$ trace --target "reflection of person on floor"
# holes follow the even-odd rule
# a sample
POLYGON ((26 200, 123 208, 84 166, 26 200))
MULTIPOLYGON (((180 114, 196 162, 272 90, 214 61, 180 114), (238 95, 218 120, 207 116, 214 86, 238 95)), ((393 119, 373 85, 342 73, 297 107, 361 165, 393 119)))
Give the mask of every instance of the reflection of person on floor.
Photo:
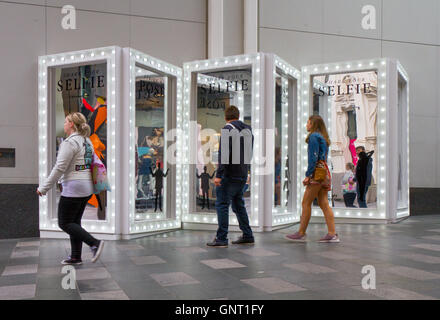
POLYGON ((355 170, 355 166, 351 163, 347 163, 346 166, 346 171, 342 179, 342 189, 344 201, 346 207, 355 207, 354 205, 354 201, 356 197, 356 186, 354 170, 355 170))
POLYGON ((214 177, 215 171, 214 171, 212 175, 209 175, 207 172, 207 168, 208 167, 204 166, 204 172, 201 174, 196 173, 197 178, 200 179, 201 179, 201 186, 203 198, 202 207, 202 209, 204 209, 205 203, 205 197, 207 201, 207 208, 210 209, 209 206, 209 186, 210 180, 214 177))
POLYGON ((159 199, 159 208, 161 212, 162 210, 162 197, 163 181, 163 177, 166 177, 168 173, 169 169, 168 168, 165 174, 164 174, 162 169, 161 168, 161 164, 158 160, 157 163, 157 168, 155 172, 153 172, 150 166, 150 171, 153 177, 155 177, 155 213, 157 210, 157 203, 159 199))
POLYGON ((359 159, 356 168, 356 173, 355 177, 357 185, 357 196, 359 208, 367 208, 366 200, 366 196, 369 186, 371 185, 373 161, 371 157, 374 152, 373 150, 368 153, 365 152, 365 147, 361 146, 356 147, 356 152, 359 159))
MULTIPOLYGON (((89 121, 89 125, 91 129, 90 139, 93 145, 96 154, 100 159, 106 167, 106 152, 107 130, 107 112, 106 97, 98 96, 94 107, 94 111, 89 121)), ((105 220, 106 196, 106 191, 103 191, 97 195, 93 195, 89 202, 93 206, 98 208, 97 214, 99 220, 105 220)))
POLYGON ((281 148, 277 147, 275 151, 275 206, 279 206, 280 204, 281 184, 281 148))

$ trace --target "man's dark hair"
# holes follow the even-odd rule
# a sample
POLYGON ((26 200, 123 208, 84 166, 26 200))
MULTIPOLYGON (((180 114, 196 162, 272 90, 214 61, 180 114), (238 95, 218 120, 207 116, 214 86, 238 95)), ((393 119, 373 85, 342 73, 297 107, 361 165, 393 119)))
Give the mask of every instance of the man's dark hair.
POLYGON ((356 151, 358 149, 361 149, 364 153, 366 151, 364 146, 360 146, 356 147, 356 151))
POLYGON ((237 119, 239 119, 240 115, 240 113, 237 107, 233 105, 231 105, 225 109, 225 118, 227 121, 237 119))

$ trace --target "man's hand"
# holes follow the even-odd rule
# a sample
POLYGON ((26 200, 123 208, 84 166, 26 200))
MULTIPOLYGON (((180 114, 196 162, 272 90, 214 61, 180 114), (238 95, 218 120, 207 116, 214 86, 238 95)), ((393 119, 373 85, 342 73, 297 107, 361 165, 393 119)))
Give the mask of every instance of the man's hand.
POLYGON ((221 184, 221 180, 223 179, 219 178, 215 178, 214 183, 216 187, 219 187, 221 184))
POLYGON ((36 192, 41 198, 43 195, 37 188, 36 192))

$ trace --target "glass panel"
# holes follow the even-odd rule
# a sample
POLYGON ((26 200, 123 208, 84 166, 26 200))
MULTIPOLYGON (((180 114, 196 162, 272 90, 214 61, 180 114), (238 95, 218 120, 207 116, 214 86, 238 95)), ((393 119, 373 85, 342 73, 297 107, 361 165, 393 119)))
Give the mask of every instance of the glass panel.
MULTIPOLYGON (((55 97, 55 135, 56 155, 62 141, 65 139, 64 126, 65 117, 70 113, 75 112, 81 112, 86 118, 91 128, 91 134, 90 138, 94 146, 95 152, 101 159, 106 166, 107 164, 107 107, 106 103, 107 91, 107 63, 92 64, 74 67, 61 67, 55 68, 54 72, 55 76, 53 85, 55 97)), ((105 191, 97 196, 93 195, 88 204, 84 212, 83 218, 91 220, 97 219, 102 220, 106 220, 106 193, 105 191)), ((61 194, 59 185, 57 187, 55 200, 57 205, 61 194)), ((54 154, 52 166, 56 158, 54 154)))
POLYGON ((159 213, 166 212, 167 191, 166 182, 169 170, 167 167, 165 156, 166 144, 165 110, 166 82, 167 78, 159 75, 143 68, 137 67, 136 78, 136 112, 135 116, 136 152, 136 193, 135 197, 136 215, 137 220, 151 219, 156 212, 159 216, 159 213))
MULTIPOLYGON (((218 161, 219 139, 221 130, 226 124, 224 113, 224 109, 234 104, 240 111, 240 120, 251 126, 252 102, 251 86, 252 82, 252 68, 244 68, 231 70, 205 73, 199 73, 197 76, 197 109, 196 113, 197 129, 197 136, 201 136, 197 147, 197 165, 193 168, 194 176, 193 211, 215 212, 214 206, 216 198, 214 179, 218 161)), ((245 205, 249 215, 251 215, 250 204, 250 171, 244 193, 245 205)))
POLYGON ((333 207, 347 207, 376 208, 377 202, 377 90, 377 71, 360 72, 314 76, 313 81, 314 88, 313 105, 313 113, 321 115, 326 123, 327 128, 331 127, 329 134, 331 139, 329 167, 332 172, 332 191, 330 195, 333 207), (362 148, 366 150, 361 154, 362 148))

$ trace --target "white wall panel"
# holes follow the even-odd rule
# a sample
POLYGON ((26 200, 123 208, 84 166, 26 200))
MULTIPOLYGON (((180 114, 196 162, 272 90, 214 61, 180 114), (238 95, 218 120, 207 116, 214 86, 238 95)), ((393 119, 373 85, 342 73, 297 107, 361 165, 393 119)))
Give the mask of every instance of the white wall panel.
POLYGON ((15 168, 0 168, 0 183, 13 183, 28 184, 26 183, 38 184, 38 150, 37 127, 37 121, 35 120, 34 126, 0 126, 0 143, 1 147, 9 148, 15 148, 15 168))
MULTIPOLYGON (((0 30, 13 30, 13 32, 0 32, 1 53, 0 68, 2 75, 0 78, 0 112, 2 116, 0 118, 0 126, 35 126, 37 121, 37 59, 38 55, 44 54, 44 32, 45 28, 44 13, 44 7, 0 3, 0 30)), ((31 139, 36 143, 37 139, 32 135, 27 137, 21 136, 21 139, 31 139)), ((0 136, 0 141, 4 142, 9 136, 0 136)))
POLYGON ((324 9, 323 18, 323 27, 324 33, 372 38, 379 39, 381 34, 381 6, 382 0, 332 0, 323 2, 324 9), (376 13, 376 29, 364 30, 361 24, 364 14, 362 14, 362 8, 366 5, 371 5, 375 7, 376 13))
POLYGON ((200 22, 206 23, 206 0, 135 0, 131 0, 131 14, 140 16, 184 20, 200 22))
POLYGON ((242 54, 243 52, 244 30, 243 19, 243 1, 231 0, 224 0, 224 31, 223 35, 224 43, 224 56, 226 56, 242 54))
POLYGON ((410 181, 411 187, 436 187, 436 172, 438 164, 437 158, 438 132, 437 126, 439 122, 437 118, 430 117, 412 116, 410 119, 410 181))
MULTIPOLYGON (((103 12, 107 12, 125 14, 130 14, 130 0, 68 0, 46 0, 48 6, 62 7, 65 5, 72 5, 77 9, 98 11, 103 12)), ((81 15, 83 13, 77 10, 77 15, 81 15)), ((58 10, 61 12, 61 9, 58 10)))
POLYGON ((260 28, 260 51, 277 54, 295 67, 300 69, 302 65, 307 65, 317 63, 322 63, 323 51, 322 35, 309 33, 279 30, 260 28))
POLYGON ((50 26, 47 30, 47 54, 69 51, 73 51, 114 45, 121 46, 129 46, 130 16, 84 11, 77 15, 77 30, 64 30, 61 26, 61 22, 63 15, 61 15, 60 10, 55 8, 47 8, 47 25, 50 26))
POLYGON ((381 44, 380 40, 376 40, 356 38, 349 37, 335 36, 323 35, 323 58, 324 62, 333 62, 350 60, 376 58, 381 56, 381 44))
POLYGON ((438 83, 439 75, 439 68, 437 56, 438 49, 433 46, 425 46, 413 44, 391 42, 383 41, 383 57, 397 57, 409 74, 410 80, 410 114, 412 115, 436 117, 438 114, 438 94, 434 84, 438 83))
POLYGON ((131 27, 131 47, 176 65, 182 65, 182 62, 205 58, 205 54, 206 48, 205 43, 206 35, 205 24, 201 24, 188 22, 161 20, 137 17, 133 17, 131 27))
POLYGON ((324 11, 323 4, 326 0, 279 0, 275 1, 271 0, 260 0, 260 10, 259 14, 260 24, 261 27, 266 27, 317 32, 324 32, 323 23, 323 17, 324 11))
POLYGON ((383 0, 383 39, 432 44, 438 43, 438 37, 439 23, 438 12, 439 0, 383 0))

